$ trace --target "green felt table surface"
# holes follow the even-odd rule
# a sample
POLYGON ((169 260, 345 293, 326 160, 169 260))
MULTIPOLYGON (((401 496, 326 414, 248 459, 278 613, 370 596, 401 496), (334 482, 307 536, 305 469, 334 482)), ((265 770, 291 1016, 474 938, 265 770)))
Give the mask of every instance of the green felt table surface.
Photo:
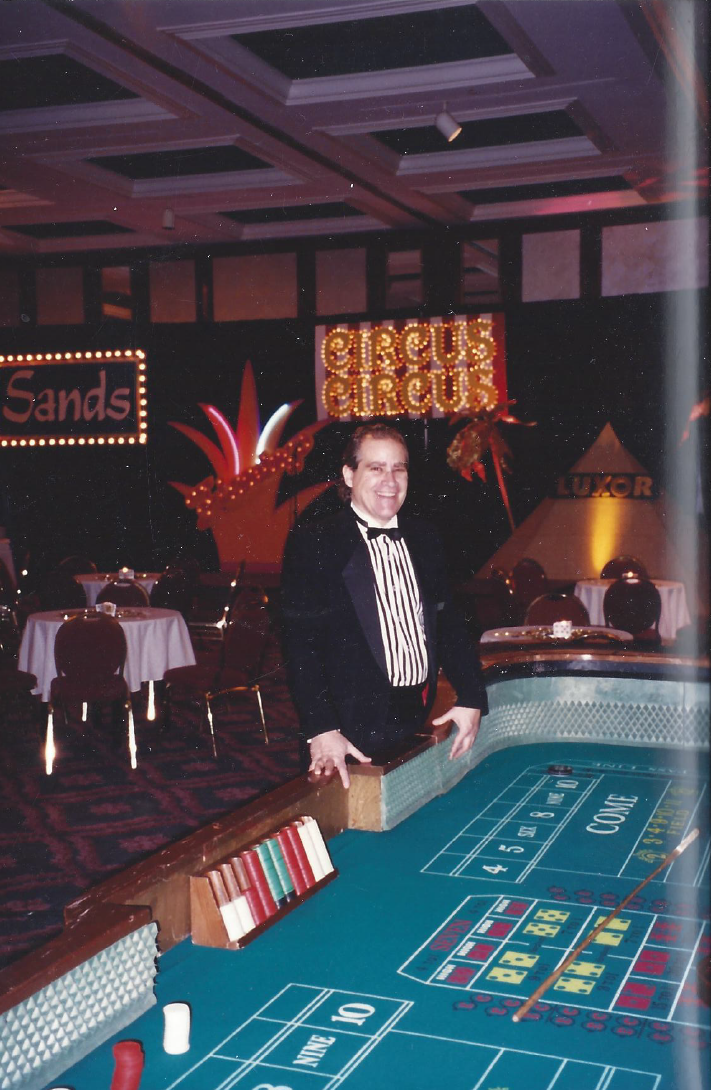
MULTIPOLYGON (((522 746, 494 753, 451 790, 386 834, 346 831, 328 844, 340 877, 243 950, 229 952, 182 944, 160 958, 156 989, 158 1004, 119 1036, 142 1041, 146 1061, 140 1090, 226 1090, 233 1085, 248 1090, 323 1090, 346 1083, 348 1090, 399 1087, 428 1090, 701 1090, 708 1085, 709 1010, 696 995, 697 964, 709 952, 708 887, 709 840, 706 756, 697 752, 563 742, 522 746), (701 835, 683 856, 646 888, 518 1025, 511 1016, 562 958, 697 824, 701 835), (167 1056, 162 1049, 162 1005, 178 999, 192 1007, 191 1048, 183 1056, 167 1056), (549 773, 550 765, 570 766, 572 773, 549 773)), ((52 1083, 78 1090, 109 1090, 113 1069, 111 1040, 52 1083)))

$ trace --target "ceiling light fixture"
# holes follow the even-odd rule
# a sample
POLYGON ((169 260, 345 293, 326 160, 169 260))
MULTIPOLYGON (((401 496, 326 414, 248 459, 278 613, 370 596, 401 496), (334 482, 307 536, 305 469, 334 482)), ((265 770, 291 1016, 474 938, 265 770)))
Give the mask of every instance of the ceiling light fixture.
POLYGON ((175 214, 173 208, 166 208, 163 213, 162 220, 162 228, 165 230, 173 230, 175 226, 175 214))
POLYGON ((462 131, 462 127, 452 116, 446 109, 445 103, 442 110, 437 116, 435 120, 435 124, 440 133, 443 135, 448 142, 452 142, 462 131))

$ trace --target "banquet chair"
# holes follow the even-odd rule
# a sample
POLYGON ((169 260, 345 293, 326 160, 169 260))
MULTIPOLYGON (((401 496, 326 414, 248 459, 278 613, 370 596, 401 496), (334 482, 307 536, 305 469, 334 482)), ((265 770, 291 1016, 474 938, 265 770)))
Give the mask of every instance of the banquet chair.
POLYGON ((193 642, 218 642, 222 645, 229 621, 241 594, 246 562, 242 561, 236 574, 229 582, 215 588, 205 586, 205 591, 218 589, 219 594, 200 594, 200 586, 198 590, 198 596, 187 618, 187 625, 193 642))
POLYGON ((524 624, 529 625, 551 625, 557 621, 568 620, 578 626, 589 626, 590 622, 588 611, 582 601, 574 595, 560 592, 548 592, 533 600, 526 612, 524 624))
POLYGON ((20 631, 16 611, 8 605, 0 604, 0 657, 4 656, 16 659, 19 649, 20 641, 20 631))
POLYGON ((14 581, 4 561, 0 558, 0 603, 10 607, 14 607, 16 596, 16 590, 14 581))
POLYGON ((57 570, 72 576, 97 572, 97 567, 95 563, 86 557, 78 554, 65 557, 57 566, 57 570))
POLYGON ((0 708, 4 708, 5 704, 14 698, 24 694, 31 695, 33 690, 37 687, 37 678, 29 672, 21 671, 17 668, 17 655, 19 644, 19 634, 16 621, 8 607, 0 606, 0 708))
POLYGON ((523 558, 516 563, 512 569, 510 578, 512 587, 515 615, 514 619, 516 623, 521 623, 528 607, 535 599, 548 591, 548 581, 545 571, 539 562, 531 558, 523 558))
POLYGON ((226 627, 218 668, 207 665, 188 666, 167 670, 163 679, 166 684, 166 706, 169 712, 172 695, 198 697, 201 707, 204 702, 211 739, 213 755, 218 757, 214 725, 213 704, 215 698, 239 692, 251 692, 255 693, 265 744, 269 741, 259 680, 271 631, 266 594, 252 589, 243 591, 238 607, 234 610, 226 627))
POLYGON ((463 610, 473 637, 479 639, 484 631, 495 629, 511 624, 514 613, 513 597, 511 584, 505 572, 497 568, 493 568, 488 578, 484 580, 475 579, 472 583, 462 585, 459 589, 463 610))
POLYGON ((85 593, 81 585, 68 573, 56 570, 47 575, 41 582, 37 590, 37 600, 40 611, 50 611, 64 609, 86 607, 87 602, 85 593))
POLYGON ((651 581, 634 578, 620 578, 611 584, 605 594, 603 601, 603 611, 606 625, 612 628, 621 629, 631 633, 637 647, 656 647, 660 645, 659 622, 661 612, 661 598, 658 590, 651 581))
POLYGON ((607 561, 603 567, 600 574, 600 579, 615 579, 633 577, 646 580, 649 578, 645 565, 638 559, 634 557, 626 555, 621 555, 607 561))
POLYGON ((152 589, 150 595, 150 606, 157 608, 165 608, 175 610, 186 616, 190 610, 192 602, 192 584, 186 572, 177 568, 167 568, 159 577, 152 589))
POLYGON ((184 573, 187 578, 191 588, 195 587, 200 579, 201 571, 200 564, 194 557, 182 554, 178 554, 166 564, 165 571, 170 572, 180 571, 184 573))
POLYGON ((82 721, 86 721, 89 705, 122 702, 126 713, 130 767, 137 768, 135 730, 129 691, 123 673, 127 650, 125 635, 119 621, 102 613, 88 613, 70 619, 60 626, 55 638, 54 652, 57 676, 52 680, 48 708, 45 753, 45 766, 48 776, 52 773, 55 755, 54 736, 54 709, 61 705, 65 726, 67 722, 66 706, 74 703, 82 705, 82 721))
POLYGON ((120 607, 145 607, 151 603, 147 592, 138 582, 128 579, 110 580, 102 589, 96 599, 97 604, 111 602, 120 607))
POLYGON ((37 705, 37 701, 32 695, 33 690, 37 687, 37 678, 32 674, 18 669, 14 656, 0 652, 0 709, 4 711, 7 704, 11 701, 25 695, 29 696, 33 702, 33 721, 36 722, 35 716, 37 705))

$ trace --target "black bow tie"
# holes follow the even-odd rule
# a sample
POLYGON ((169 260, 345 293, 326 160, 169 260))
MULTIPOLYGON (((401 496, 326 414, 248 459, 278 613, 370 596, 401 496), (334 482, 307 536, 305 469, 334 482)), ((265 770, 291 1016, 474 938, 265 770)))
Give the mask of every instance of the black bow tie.
POLYGON ((384 535, 394 541, 400 540, 402 536, 401 530, 395 527, 391 528, 370 527, 370 525, 367 530, 367 537, 369 541, 381 535, 384 535))
POLYGON ((402 532, 398 527, 388 528, 372 527, 353 510, 354 517, 359 524, 367 529, 367 536, 368 540, 374 539, 383 534, 395 542, 402 538, 402 532))

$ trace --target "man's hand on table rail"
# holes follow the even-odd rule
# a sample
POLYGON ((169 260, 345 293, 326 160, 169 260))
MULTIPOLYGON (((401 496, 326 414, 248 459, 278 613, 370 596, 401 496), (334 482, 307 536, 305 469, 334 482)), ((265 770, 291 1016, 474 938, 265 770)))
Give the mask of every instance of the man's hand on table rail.
POLYGON ((316 736, 309 742, 311 761, 309 767, 309 773, 329 780, 336 770, 340 776, 344 788, 349 788, 350 781, 345 756, 350 755, 361 763, 370 763, 371 759, 354 746, 337 730, 332 730, 316 736))
POLYGON ((458 730, 452 746, 449 758, 451 760, 458 758, 470 750, 478 734, 481 718, 481 713, 480 709, 457 706, 453 706, 444 714, 431 722, 435 726, 441 726, 452 720, 458 730))

